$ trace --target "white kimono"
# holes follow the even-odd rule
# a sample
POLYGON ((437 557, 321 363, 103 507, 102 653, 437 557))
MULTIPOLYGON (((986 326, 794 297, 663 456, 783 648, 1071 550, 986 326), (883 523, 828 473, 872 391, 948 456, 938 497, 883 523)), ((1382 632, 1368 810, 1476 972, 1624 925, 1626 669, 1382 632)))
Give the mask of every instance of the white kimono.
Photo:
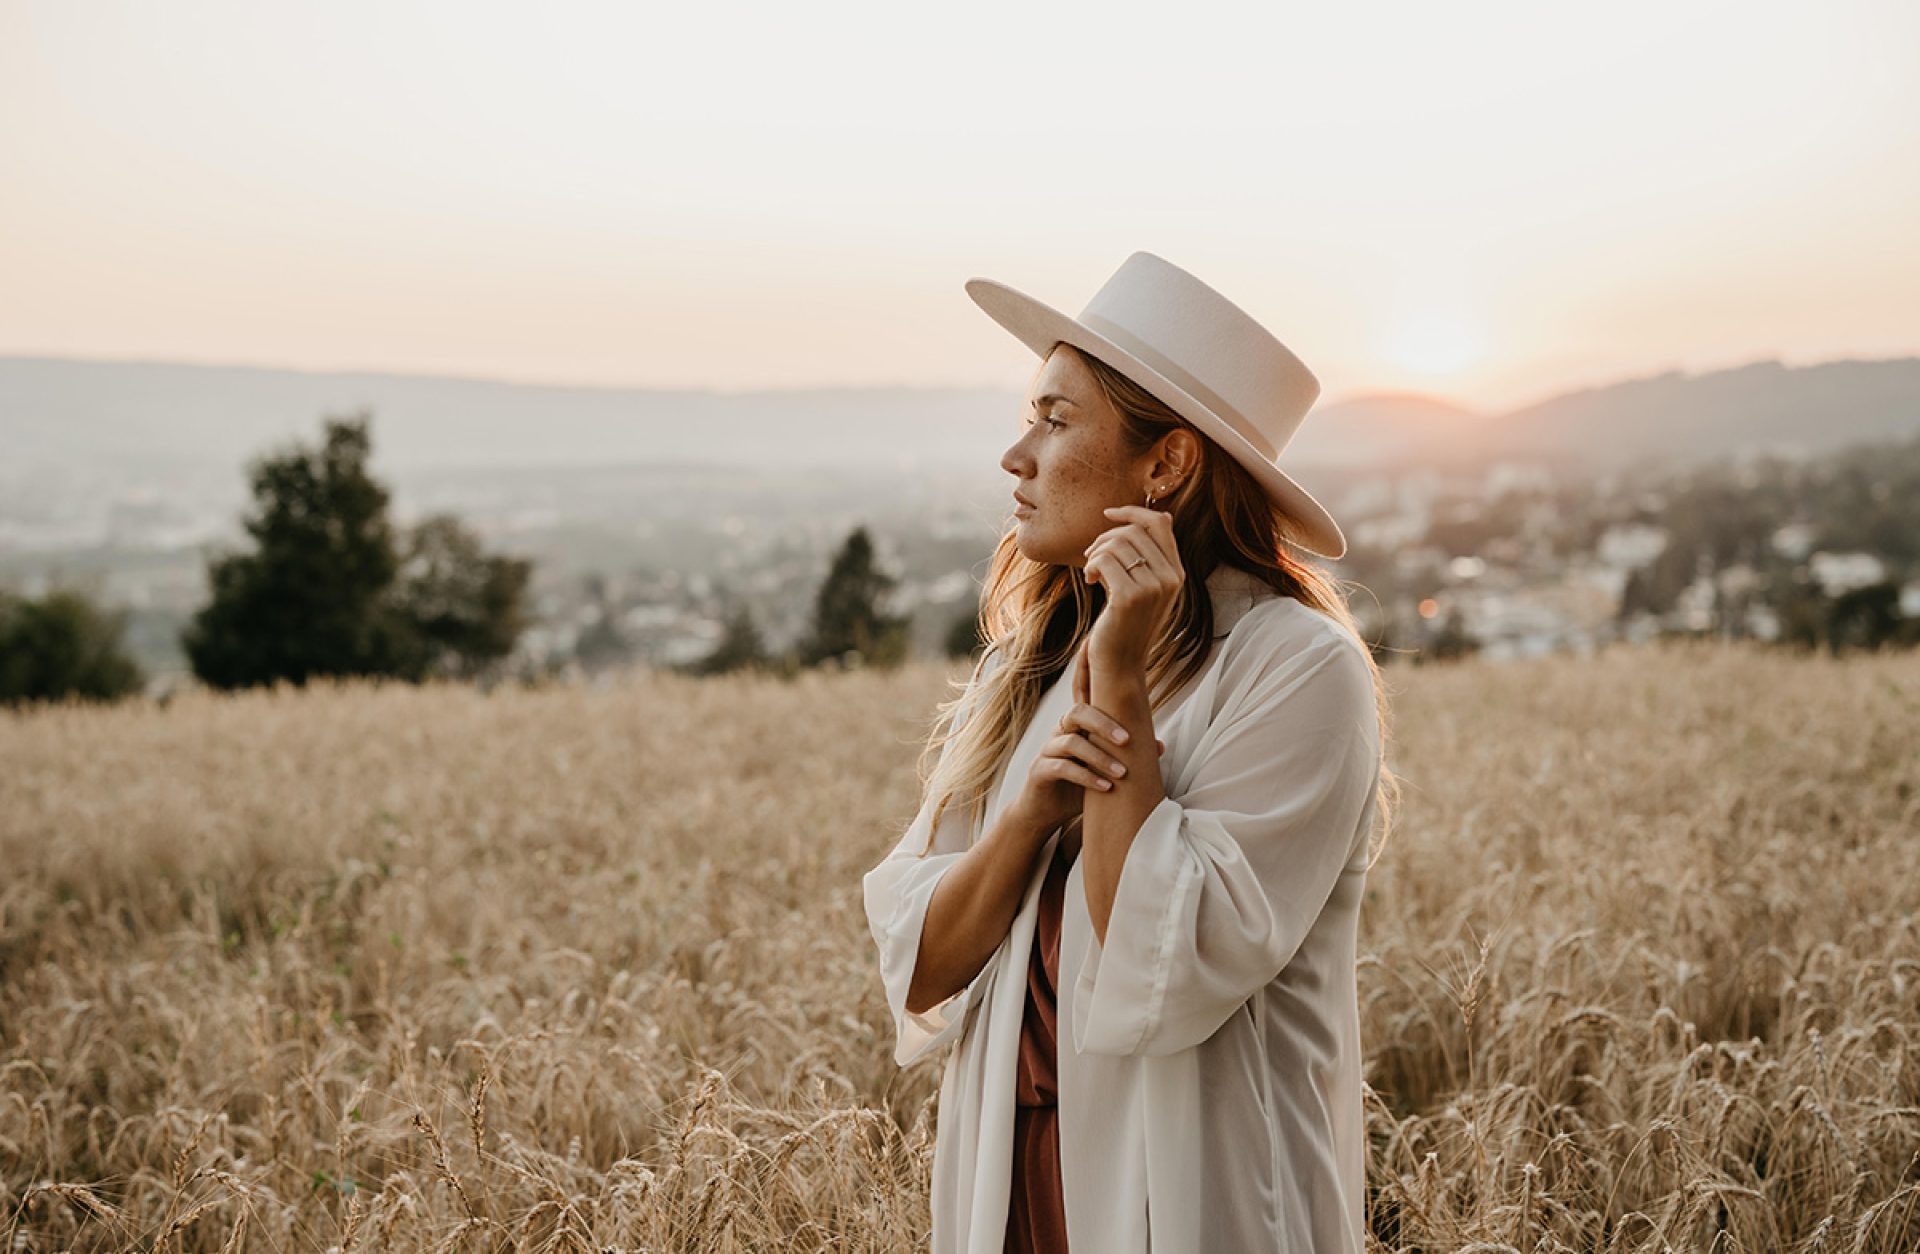
MULTIPOLYGON (((1144 820, 1125 860, 1103 948, 1093 934, 1078 857, 1065 883, 1059 975, 1057 1097, 1063 1194, 1070 1248, 1090 1254, 1215 1254, 1230 1251, 1336 1254, 1363 1250, 1364 1139, 1356 978, 1356 927, 1374 811, 1381 738, 1364 646, 1328 617, 1234 569, 1222 568, 1208 579, 1217 632, 1204 669, 1155 716, 1166 798, 1144 820)), ((1016 1067, 1040 888, 1059 832, 1048 836, 1007 937, 968 986, 922 1015, 904 1008, 932 889, 975 839, 961 806, 949 805, 926 858, 928 806, 924 805, 892 853, 863 878, 865 908, 905 1066, 952 1042, 938 1099, 931 1204, 933 1254, 1001 1254, 1009 1202, 1016 1067)), ((1039 749, 1072 701, 1072 666, 1049 688, 991 792, 987 823, 1016 796, 1039 749)))

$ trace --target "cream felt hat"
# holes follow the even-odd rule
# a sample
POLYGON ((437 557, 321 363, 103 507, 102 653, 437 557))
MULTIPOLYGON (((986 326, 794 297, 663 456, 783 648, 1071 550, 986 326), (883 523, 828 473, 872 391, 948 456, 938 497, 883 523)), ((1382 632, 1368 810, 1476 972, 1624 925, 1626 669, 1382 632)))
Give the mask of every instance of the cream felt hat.
POLYGON ((1327 509, 1275 464, 1320 393, 1319 381, 1298 357, 1246 313, 1192 274, 1143 250, 1130 256, 1074 318, 997 281, 976 277, 965 283, 967 293, 987 314, 1044 359, 1061 341, 1098 359, 1152 392, 1247 468, 1300 527, 1299 545, 1334 560, 1346 553, 1345 537, 1327 509))

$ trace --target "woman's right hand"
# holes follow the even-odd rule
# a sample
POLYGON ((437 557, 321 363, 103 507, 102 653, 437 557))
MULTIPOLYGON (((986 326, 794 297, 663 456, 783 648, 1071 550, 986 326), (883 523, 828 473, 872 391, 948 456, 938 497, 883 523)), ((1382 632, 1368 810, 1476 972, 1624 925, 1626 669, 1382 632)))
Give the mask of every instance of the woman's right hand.
MULTIPOLYGON (((1034 759, 1021 790, 1009 808, 1037 837, 1044 837, 1082 812, 1085 789, 1096 788, 1106 791, 1124 771, 1115 751, 1116 739, 1127 734, 1118 720, 1090 705, 1090 671, 1087 650, 1083 647, 1076 662, 1073 688, 1075 701, 1034 759)), ((1155 739, 1157 752, 1164 753, 1164 742, 1155 739)))

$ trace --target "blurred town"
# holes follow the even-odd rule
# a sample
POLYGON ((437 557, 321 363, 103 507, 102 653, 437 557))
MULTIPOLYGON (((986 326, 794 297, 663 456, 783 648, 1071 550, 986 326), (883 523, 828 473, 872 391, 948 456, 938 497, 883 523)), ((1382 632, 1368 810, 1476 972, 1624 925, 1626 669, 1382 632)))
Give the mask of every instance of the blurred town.
MULTIPOLYGON (((1328 568, 1349 586, 1352 607, 1382 661, 1439 659, 1470 653, 1501 660, 1682 634, 1836 648, 1920 643, 1920 406, 1905 434, 1822 447, 1772 441, 1707 452, 1678 464, 1652 457, 1595 467, 1579 456, 1416 457, 1388 465, 1307 465, 1298 472, 1343 523, 1351 551, 1328 568)), ((976 464, 724 467, 698 464, 398 469, 388 476, 400 521, 453 512, 491 548, 528 560, 527 620, 509 659, 516 671, 586 675, 632 663, 687 667, 745 627, 770 651, 789 647, 805 633, 830 566, 856 529, 869 538, 888 609, 905 620, 912 655, 955 654, 971 646, 978 590, 996 539, 1009 522, 1011 480, 989 454, 976 464)), ((0 474, 0 586, 29 598, 72 586, 125 614, 125 645, 157 688, 178 684, 188 671, 179 633, 208 595, 209 558, 242 542, 243 468, 107 455, 84 462, 11 466, 0 474)))

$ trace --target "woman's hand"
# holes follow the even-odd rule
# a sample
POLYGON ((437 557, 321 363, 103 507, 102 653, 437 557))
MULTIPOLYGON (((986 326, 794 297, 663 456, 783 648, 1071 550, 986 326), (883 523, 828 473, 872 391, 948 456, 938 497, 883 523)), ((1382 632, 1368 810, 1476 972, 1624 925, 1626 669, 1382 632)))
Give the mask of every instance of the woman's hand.
POLYGON ((1120 523, 1102 534, 1087 548, 1086 579, 1105 588, 1106 600, 1089 638, 1087 652, 1091 665, 1105 674, 1143 672, 1152 642, 1176 606, 1186 576, 1178 555, 1171 515, 1136 505, 1109 507, 1103 512, 1120 523))
MULTIPOLYGON (((1073 686, 1075 702, 1061 718, 1053 734, 1034 759, 1020 793, 1008 809, 1041 838, 1081 813, 1086 788, 1108 789, 1125 772, 1113 746, 1126 740, 1126 731, 1119 721, 1089 704, 1090 678, 1089 648, 1082 648, 1075 662, 1073 686)), ((1156 752, 1164 753, 1165 743, 1155 738, 1156 752)))

